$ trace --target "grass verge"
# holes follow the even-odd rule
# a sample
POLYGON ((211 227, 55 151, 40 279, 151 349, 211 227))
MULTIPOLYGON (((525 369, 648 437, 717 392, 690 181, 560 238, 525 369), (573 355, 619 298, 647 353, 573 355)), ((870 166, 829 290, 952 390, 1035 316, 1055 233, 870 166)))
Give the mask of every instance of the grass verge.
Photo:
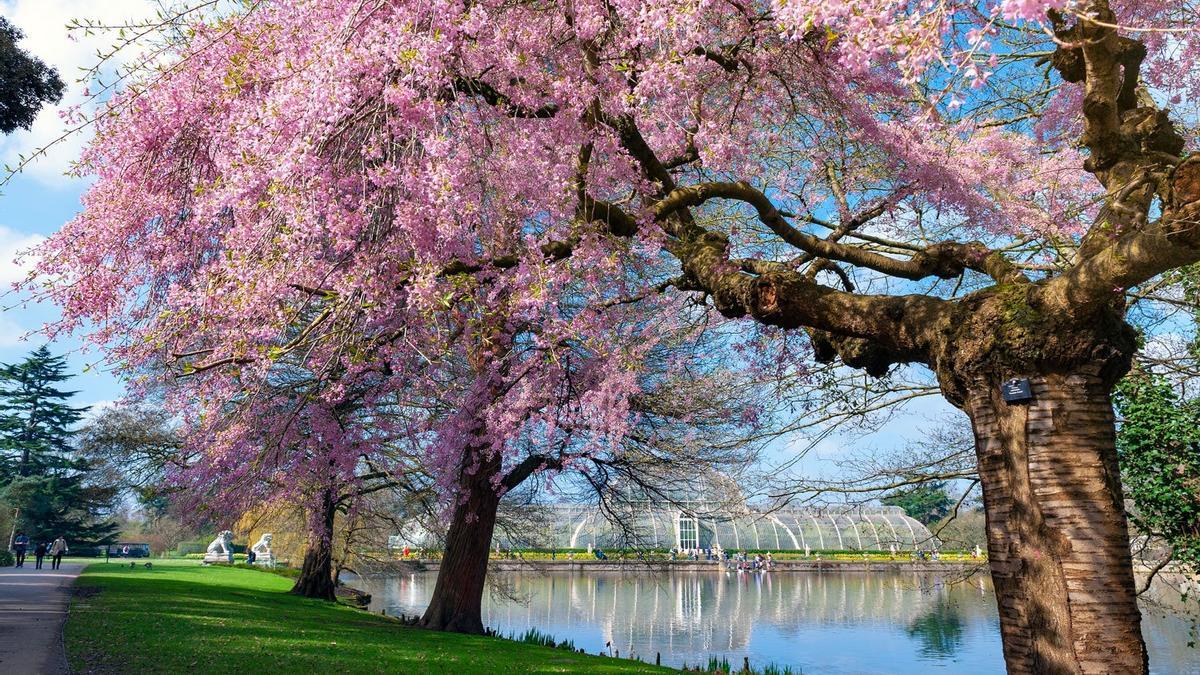
POLYGON ((224 567, 203 567, 192 560, 154 560, 152 569, 109 563, 92 563, 78 579, 64 633, 69 661, 75 673, 207 672, 354 673, 641 673, 674 671, 632 661, 585 655, 500 639, 432 632, 403 626, 397 622, 343 606, 289 595, 292 580, 254 570, 224 567))

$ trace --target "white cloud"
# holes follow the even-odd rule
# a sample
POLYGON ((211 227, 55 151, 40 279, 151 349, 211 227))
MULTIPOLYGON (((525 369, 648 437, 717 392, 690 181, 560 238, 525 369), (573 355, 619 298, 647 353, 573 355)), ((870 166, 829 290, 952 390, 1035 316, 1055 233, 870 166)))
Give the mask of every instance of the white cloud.
POLYGON ((21 346, 27 344, 20 339, 29 331, 16 323, 6 318, 0 314, 0 348, 8 348, 21 346))
POLYGON ((117 400, 100 400, 95 402, 88 404, 89 408, 85 413, 81 421, 85 424, 97 418, 106 410, 117 407, 117 400))
POLYGON ((10 285, 25 278, 35 261, 31 256, 27 256, 18 263, 17 258, 19 254, 43 241, 46 238, 41 235, 22 232, 0 225, 0 295, 8 290, 10 285))
MULTIPOLYGON (((105 50, 111 45, 112 35, 70 36, 65 26, 71 19, 95 19, 111 25, 153 15, 153 7, 144 0, 0 0, 0 12, 25 34, 20 46, 57 69, 68 89, 59 105, 42 109, 30 130, 19 130, 0 142, 0 157, 5 165, 16 165, 19 155, 30 155, 62 135, 66 128, 59 116, 60 111, 83 100, 84 84, 75 81, 85 69, 95 64, 97 50, 105 50)), ((45 156, 38 159, 25 169, 26 174, 49 185, 62 184, 64 174, 90 137, 90 132, 84 131, 56 144, 45 156)), ((131 58, 136 55, 130 51, 124 58, 131 58)))

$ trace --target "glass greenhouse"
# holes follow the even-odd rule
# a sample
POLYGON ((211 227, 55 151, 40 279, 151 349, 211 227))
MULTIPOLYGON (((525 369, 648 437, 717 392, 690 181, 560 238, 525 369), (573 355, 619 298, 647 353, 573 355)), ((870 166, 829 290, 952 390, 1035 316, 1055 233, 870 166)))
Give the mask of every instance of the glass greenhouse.
MULTIPOLYGON (((814 507, 761 508, 748 504, 741 488, 732 478, 714 471, 703 471, 651 494, 641 488, 614 491, 602 502, 502 506, 493 541, 494 548, 517 550, 645 549, 658 551, 700 549, 791 551, 909 551, 936 548, 940 544, 926 527, 895 506, 865 507, 845 505, 814 507)), ((439 537, 413 522, 404 532, 389 539, 389 547, 440 548, 439 537)))
POLYGON ((722 512, 678 506, 646 504, 642 506, 626 505, 618 515, 591 505, 561 504, 536 507, 542 526, 534 528, 498 528, 496 545, 501 547, 574 549, 597 548, 700 549, 801 551, 812 550, 908 550, 934 547, 934 537, 923 524, 907 516, 899 507, 793 508, 758 510, 744 507, 736 512, 722 512))

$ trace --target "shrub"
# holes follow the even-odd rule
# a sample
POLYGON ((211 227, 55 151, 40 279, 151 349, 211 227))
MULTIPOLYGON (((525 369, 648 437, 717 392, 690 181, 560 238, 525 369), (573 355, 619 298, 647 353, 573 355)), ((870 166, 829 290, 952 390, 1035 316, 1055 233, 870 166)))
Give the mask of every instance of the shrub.
POLYGON ((295 579, 299 577, 301 570, 294 568, 283 566, 277 566, 273 568, 241 562, 233 564, 233 567, 270 573, 291 579, 295 579))
MULTIPOLYGON (((189 553, 181 557, 185 559, 196 560, 203 560, 207 554, 204 553, 189 553)), ((233 560, 245 560, 247 555, 235 552, 233 555, 233 560)))

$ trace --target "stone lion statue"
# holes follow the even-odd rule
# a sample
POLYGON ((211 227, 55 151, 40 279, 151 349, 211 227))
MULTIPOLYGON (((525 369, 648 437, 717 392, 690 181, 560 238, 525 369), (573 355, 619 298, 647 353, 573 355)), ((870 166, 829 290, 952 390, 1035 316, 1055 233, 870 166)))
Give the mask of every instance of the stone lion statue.
POLYGON ((219 533, 215 539, 208 545, 204 561, 207 562, 232 562, 233 556, 232 539, 233 541, 233 532, 226 530, 219 533))
POLYGON ((255 555, 254 563, 257 564, 270 566, 274 564, 273 555, 271 548, 272 537, 272 533, 264 533, 261 537, 259 541, 252 546, 251 550, 255 555))

